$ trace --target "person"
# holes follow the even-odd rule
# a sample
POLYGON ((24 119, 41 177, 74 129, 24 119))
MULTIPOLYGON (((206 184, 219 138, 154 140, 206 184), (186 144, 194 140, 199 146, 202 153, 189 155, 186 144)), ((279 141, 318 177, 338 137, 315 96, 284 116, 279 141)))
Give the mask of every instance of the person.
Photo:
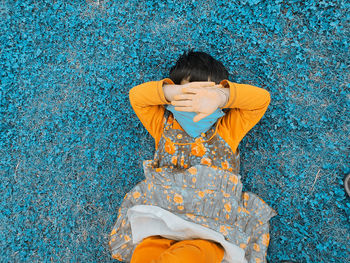
POLYGON ((170 71, 170 77, 157 81, 150 81, 134 87, 129 92, 130 103, 141 122, 155 140, 155 152, 153 160, 144 160, 143 165, 146 179, 137 184, 125 197, 118 211, 118 217, 109 236, 109 246, 112 258, 133 263, 142 262, 265 262, 270 238, 269 231, 269 220, 278 213, 256 194, 249 192, 242 192, 241 176, 239 175, 240 157, 238 146, 243 137, 257 124, 264 114, 270 102, 270 93, 266 90, 252 85, 236 83, 228 80, 229 74, 221 62, 204 52, 195 52, 191 50, 182 54, 170 71))

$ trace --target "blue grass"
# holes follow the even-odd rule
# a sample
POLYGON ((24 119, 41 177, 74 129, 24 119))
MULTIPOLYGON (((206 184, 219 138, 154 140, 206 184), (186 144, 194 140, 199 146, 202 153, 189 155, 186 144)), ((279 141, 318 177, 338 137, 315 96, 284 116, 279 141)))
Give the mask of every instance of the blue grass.
POLYGON ((271 222, 271 240, 267 257, 271 263, 288 258, 303 262, 350 262, 349 232, 350 202, 343 189, 342 177, 350 171, 349 156, 349 27, 347 23, 349 4, 344 1, 261 1, 257 0, 225 1, 70 1, 5 1, 0 2, 0 133, 1 227, 0 262, 113 262, 108 251, 108 235, 117 217, 117 210, 125 194, 137 183, 143 180, 142 160, 152 158, 154 150, 153 140, 135 116, 128 100, 128 91, 134 86, 146 81, 163 79, 182 51, 191 48, 207 52, 223 62, 230 71, 232 81, 264 87, 271 93, 272 103, 261 121, 241 142, 241 173, 245 190, 255 192, 279 213, 271 222))

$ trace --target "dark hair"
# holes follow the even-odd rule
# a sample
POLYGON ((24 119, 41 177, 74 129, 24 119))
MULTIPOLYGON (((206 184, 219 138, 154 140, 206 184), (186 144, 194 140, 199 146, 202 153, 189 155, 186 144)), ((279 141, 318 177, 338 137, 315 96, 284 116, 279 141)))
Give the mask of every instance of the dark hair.
POLYGON ((175 84, 180 84, 183 79, 187 79, 189 77, 189 82, 196 81, 208 81, 208 77, 218 85, 223 79, 228 79, 229 73, 222 63, 214 58, 208 54, 204 52, 194 52, 193 50, 189 50, 186 54, 186 50, 179 58, 176 63, 176 65, 171 68, 169 73, 170 77, 175 84))

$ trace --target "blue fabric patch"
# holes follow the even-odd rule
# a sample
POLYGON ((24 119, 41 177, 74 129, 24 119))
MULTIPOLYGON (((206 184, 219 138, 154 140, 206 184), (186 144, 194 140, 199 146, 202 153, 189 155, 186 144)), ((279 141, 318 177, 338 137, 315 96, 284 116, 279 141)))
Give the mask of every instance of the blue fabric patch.
POLYGON ((215 124, 217 120, 221 117, 225 115, 223 111, 220 109, 218 109, 213 113, 197 122, 193 122, 193 118, 198 114, 194 112, 189 112, 177 111, 173 105, 165 105, 166 109, 172 112, 174 116, 174 117, 185 131, 187 134, 194 138, 199 136, 207 131, 211 128, 213 124, 215 124))

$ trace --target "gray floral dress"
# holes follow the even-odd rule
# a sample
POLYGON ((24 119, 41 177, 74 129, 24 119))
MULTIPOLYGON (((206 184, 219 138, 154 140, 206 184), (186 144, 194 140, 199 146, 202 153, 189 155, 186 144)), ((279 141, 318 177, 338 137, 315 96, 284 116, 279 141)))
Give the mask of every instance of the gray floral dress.
POLYGON ((269 233, 269 220, 278 213, 255 194, 250 192, 242 192, 242 185, 239 173, 239 152, 233 153, 230 147, 218 134, 217 130, 220 120, 209 130, 201 136, 194 139, 182 130, 174 128, 174 121, 172 113, 166 111, 164 115, 164 130, 153 160, 147 160, 143 162, 144 172, 146 179, 135 186, 130 192, 126 194, 119 210, 117 220, 109 236, 109 246, 113 258, 122 261, 130 262, 132 254, 136 246, 132 241, 131 227, 127 215, 127 210, 136 205, 152 205, 161 207, 186 220, 209 228, 223 234, 226 240, 244 249, 246 261, 257 263, 266 262, 266 254, 270 238, 269 233))

